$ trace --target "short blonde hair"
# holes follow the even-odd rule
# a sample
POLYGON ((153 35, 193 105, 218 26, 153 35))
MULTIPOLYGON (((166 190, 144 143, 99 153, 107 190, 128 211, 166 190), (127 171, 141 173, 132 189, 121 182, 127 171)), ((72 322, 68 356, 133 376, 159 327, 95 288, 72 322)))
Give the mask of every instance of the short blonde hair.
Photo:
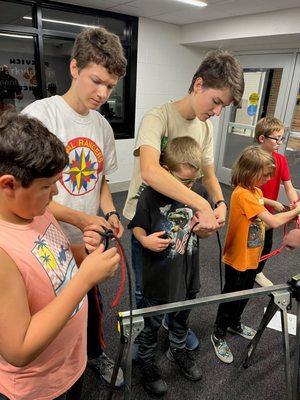
POLYGON ((200 146, 196 140, 189 136, 183 136, 172 139, 168 142, 162 156, 162 164, 167 166, 171 171, 178 171, 181 166, 186 166, 194 168, 198 171, 201 167, 201 163, 202 153, 200 146))
POLYGON ((274 159, 271 154, 263 150, 260 146, 253 145, 248 147, 243 151, 235 162, 232 170, 232 174, 231 183, 233 187, 240 186, 251 189, 254 187, 254 182, 259 179, 260 179, 264 172, 266 168, 272 177, 275 172, 276 167, 274 159))
POLYGON ((255 138, 258 143, 259 138, 262 134, 264 136, 272 134, 274 132, 279 132, 285 128, 284 124, 278 119, 274 117, 264 117, 259 120, 256 125, 255 132, 255 138))

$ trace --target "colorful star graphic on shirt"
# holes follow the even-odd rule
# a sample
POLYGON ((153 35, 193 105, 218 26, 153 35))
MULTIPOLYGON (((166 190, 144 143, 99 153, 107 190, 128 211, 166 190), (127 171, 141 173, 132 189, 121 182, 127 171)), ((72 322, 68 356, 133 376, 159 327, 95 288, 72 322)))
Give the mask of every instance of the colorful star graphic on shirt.
POLYGON ((80 155, 76 150, 75 153, 75 159, 71 159, 70 162, 69 169, 65 170, 64 174, 70 176, 64 181, 67 182, 71 181, 72 185, 72 191, 76 188, 78 192, 83 188, 87 191, 88 183, 97 179, 97 170, 94 166, 98 163, 90 161, 90 151, 87 152, 87 154, 85 153, 86 149, 83 148, 80 155))

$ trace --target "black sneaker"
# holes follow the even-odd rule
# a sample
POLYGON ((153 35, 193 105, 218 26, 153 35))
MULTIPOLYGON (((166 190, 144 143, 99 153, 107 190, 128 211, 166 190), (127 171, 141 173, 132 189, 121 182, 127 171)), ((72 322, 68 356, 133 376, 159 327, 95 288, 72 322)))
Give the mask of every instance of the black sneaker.
POLYGON ((181 349, 173 349, 169 348, 166 354, 167 358, 171 361, 174 361, 179 367, 182 374, 188 379, 194 381, 200 380, 202 377, 202 373, 201 369, 195 362, 192 358, 188 351, 185 348, 181 349))
POLYGON ((162 379, 161 373, 158 367, 158 366, 153 363, 149 364, 142 367, 143 379, 143 384, 146 390, 153 394, 157 396, 163 396, 167 391, 167 386, 166 382, 162 379))

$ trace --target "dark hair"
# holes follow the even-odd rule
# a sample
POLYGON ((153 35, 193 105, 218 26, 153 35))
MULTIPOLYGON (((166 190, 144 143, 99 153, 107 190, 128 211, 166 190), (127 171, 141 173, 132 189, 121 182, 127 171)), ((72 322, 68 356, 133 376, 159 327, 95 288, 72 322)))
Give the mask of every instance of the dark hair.
POLYGON ((39 178, 51 177, 62 171, 68 162, 68 157, 63 143, 40 122, 33 118, 7 111, 0 114, 0 176, 7 174, 12 175, 21 182, 23 187, 28 187, 34 179, 39 178))
POLYGON ((94 63, 103 66, 111 74, 113 74, 119 77, 123 77, 126 72, 127 61, 124 55, 124 51, 122 45, 118 36, 108 31, 102 27, 95 28, 89 28, 85 29, 77 36, 72 50, 71 59, 76 59, 78 70, 85 68, 90 63, 94 63))
POLYGON ((221 89, 228 88, 231 92, 234 104, 237 105, 240 103, 244 90, 244 82, 243 69, 238 61, 231 53, 221 50, 215 50, 207 53, 194 75, 189 89, 189 93, 193 92, 195 82, 197 78, 201 77, 203 81, 203 87, 208 88, 221 89))

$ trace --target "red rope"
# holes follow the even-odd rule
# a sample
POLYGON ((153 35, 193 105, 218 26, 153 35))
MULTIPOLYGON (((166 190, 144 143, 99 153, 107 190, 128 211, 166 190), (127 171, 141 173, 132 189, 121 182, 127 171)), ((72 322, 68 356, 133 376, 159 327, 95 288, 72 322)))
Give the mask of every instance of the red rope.
POLYGON ((98 337, 100 345, 100 346, 102 349, 106 347, 106 344, 104 339, 103 330, 103 323, 102 325, 103 319, 103 315, 102 308, 100 304, 100 294, 98 286, 97 285, 93 287, 93 293, 95 301, 96 308, 98 316, 98 326, 99 328, 98 333, 98 337))
MULTIPOLYGON (((279 248, 272 251, 268 254, 264 255, 260 257, 259 262, 264 261, 268 259, 281 253, 287 246, 285 245, 281 245, 279 248)), ((296 228, 299 229, 300 227, 300 216, 299 214, 296 218, 296 228)), ((284 231, 283 238, 286 236, 287 232, 287 224, 285 224, 284 227, 284 231)))
POLYGON ((114 308, 115 307, 118 305, 120 298, 123 292, 125 286, 126 272, 125 260, 122 248, 119 242, 118 240, 117 245, 118 252, 120 256, 121 276, 121 281, 116 295, 113 301, 111 306, 114 308))

